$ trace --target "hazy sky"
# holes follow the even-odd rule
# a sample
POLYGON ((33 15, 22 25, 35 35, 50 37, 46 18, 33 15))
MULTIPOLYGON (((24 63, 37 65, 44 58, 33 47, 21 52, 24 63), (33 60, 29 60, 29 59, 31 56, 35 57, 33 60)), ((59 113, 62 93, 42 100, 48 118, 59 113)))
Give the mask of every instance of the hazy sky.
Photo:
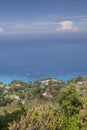
POLYGON ((82 32, 87 33, 87 0, 0 0, 0 33, 1 37, 3 34, 4 36, 9 35, 9 36, 14 35, 28 35, 47 34, 59 34, 59 32, 62 36, 62 32, 65 33, 70 32, 74 33, 78 33, 78 34, 82 32))

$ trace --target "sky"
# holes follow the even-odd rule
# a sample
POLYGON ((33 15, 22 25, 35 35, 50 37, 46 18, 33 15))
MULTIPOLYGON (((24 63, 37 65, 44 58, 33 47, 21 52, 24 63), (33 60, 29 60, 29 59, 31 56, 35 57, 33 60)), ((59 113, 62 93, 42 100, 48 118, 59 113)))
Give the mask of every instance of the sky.
POLYGON ((48 35, 62 35, 71 33, 80 35, 78 34, 82 33, 87 34, 87 0, 0 0, 0 37, 11 36, 18 36, 22 35, 27 36, 48 35))

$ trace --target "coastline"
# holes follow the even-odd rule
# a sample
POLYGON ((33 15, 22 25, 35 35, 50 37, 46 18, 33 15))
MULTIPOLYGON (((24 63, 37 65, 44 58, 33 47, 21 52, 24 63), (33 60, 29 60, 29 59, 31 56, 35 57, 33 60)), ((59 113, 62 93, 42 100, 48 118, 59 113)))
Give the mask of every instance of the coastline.
POLYGON ((55 78, 63 81, 64 82, 65 82, 71 79, 79 76, 84 76, 82 77, 87 76, 87 74, 80 74, 72 73, 74 74, 70 74, 56 75, 50 75, 50 74, 42 76, 38 76, 37 78, 29 76, 17 75, 0 75, 0 82, 5 83, 3 84, 8 84, 15 80, 18 80, 24 82, 31 82, 29 81, 33 82, 37 80, 42 80, 42 79, 50 77, 51 78, 55 78))

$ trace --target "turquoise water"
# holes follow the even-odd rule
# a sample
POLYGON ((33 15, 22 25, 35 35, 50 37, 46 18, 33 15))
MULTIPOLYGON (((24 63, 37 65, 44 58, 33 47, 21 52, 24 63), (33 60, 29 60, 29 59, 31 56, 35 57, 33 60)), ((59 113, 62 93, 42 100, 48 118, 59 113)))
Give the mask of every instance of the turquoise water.
POLYGON ((26 82, 31 81, 37 80, 48 77, 54 77, 65 81, 73 77, 81 75, 87 75, 87 37, 71 37, 69 38, 53 38, 39 39, 16 39, 0 40, 0 81, 6 83, 6 84, 9 83, 14 80, 21 80, 26 82))
MULTIPOLYGON (((26 82, 32 81, 33 82, 36 80, 42 80, 43 78, 50 77, 59 79, 64 81, 65 82, 70 79, 76 77, 80 75, 74 74, 67 74, 65 75, 48 75, 41 77, 34 79, 36 78, 31 78, 30 76, 30 78, 27 76, 18 76, 14 75, 14 76, 9 75, 7 76, 3 75, 5 76, 0 76, 0 81, 6 84, 8 84, 14 80, 18 80, 26 82)), ((82 76, 87 76, 87 74, 79 74, 82 76)))

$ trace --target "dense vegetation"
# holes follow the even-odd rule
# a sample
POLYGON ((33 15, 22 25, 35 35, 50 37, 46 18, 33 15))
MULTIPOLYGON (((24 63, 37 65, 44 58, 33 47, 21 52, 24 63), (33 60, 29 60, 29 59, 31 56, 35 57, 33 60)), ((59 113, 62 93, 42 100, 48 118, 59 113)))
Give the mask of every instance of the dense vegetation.
POLYGON ((0 130, 87 130, 87 77, 83 77, 79 76, 70 80, 65 83, 57 79, 48 78, 44 79, 41 81, 30 82, 26 83, 21 81, 16 80, 7 85, 0 83, 0 130))

